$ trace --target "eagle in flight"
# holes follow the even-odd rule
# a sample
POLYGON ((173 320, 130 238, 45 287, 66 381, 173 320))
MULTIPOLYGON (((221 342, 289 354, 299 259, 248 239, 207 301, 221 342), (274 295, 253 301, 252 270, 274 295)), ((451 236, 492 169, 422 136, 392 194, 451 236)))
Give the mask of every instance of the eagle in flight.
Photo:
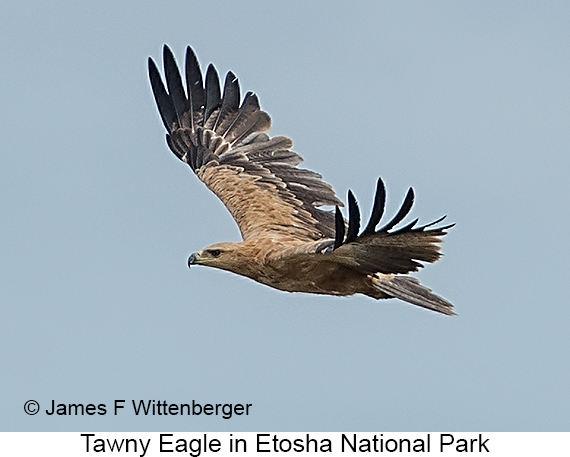
POLYGON ((218 74, 213 65, 209 64, 204 79, 196 55, 189 46, 186 51, 185 71, 182 77, 171 50, 165 45, 163 51, 165 85, 153 59, 148 60, 150 81, 159 112, 167 131, 166 140, 169 147, 226 206, 239 227, 243 241, 218 243, 192 254, 187 265, 203 265, 229 271, 283 291, 345 296, 360 293, 376 299, 395 298, 444 314, 453 315, 453 305, 407 274, 418 270, 424 262, 432 263, 439 259, 441 238, 452 225, 436 226, 443 218, 419 227, 417 219, 401 227, 396 227, 410 211, 414 200, 414 191, 410 188, 398 213, 381 228, 377 228, 384 212, 386 192, 383 181, 379 178, 369 223, 360 231, 360 211, 352 191, 348 191, 348 222, 344 218, 339 208, 343 206, 333 189, 318 173, 298 167, 303 158, 292 150, 293 140, 284 136, 270 137, 271 116, 261 110, 257 96, 249 91, 240 102, 240 86, 233 72, 227 72, 222 93, 218 74), (336 207, 336 211, 326 211, 325 206, 336 207))

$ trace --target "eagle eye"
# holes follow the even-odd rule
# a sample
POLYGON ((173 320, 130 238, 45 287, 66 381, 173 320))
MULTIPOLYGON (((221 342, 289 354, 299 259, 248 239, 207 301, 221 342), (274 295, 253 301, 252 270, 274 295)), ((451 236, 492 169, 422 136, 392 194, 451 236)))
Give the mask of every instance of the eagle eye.
POLYGON ((213 257, 219 257, 221 253, 221 250, 217 249, 211 249, 213 250, 208 250, 208 253, 213 257))

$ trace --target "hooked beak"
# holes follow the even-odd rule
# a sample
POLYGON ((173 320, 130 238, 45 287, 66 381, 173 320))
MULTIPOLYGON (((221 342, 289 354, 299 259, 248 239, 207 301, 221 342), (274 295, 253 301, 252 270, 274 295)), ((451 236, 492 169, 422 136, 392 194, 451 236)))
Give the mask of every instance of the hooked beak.
POLYGON ((200 257, 199 253, 197 252, 192 254, 191 254, 189 258, 188 259, 188 266, 190 269, 191 265, 195 265, 199 263, 200 257))

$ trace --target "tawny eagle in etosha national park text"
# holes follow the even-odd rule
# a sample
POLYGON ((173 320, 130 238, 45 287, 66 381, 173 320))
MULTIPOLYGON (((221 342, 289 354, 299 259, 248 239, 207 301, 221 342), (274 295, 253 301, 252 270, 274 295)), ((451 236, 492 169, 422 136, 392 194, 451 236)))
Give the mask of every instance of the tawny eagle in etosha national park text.
POLYGON ((415 195, 410 188, 398 213, 380 228, 376 228, 383 216, 386 192, 382 179, 378 180, 371 216, 365 228, 360 231, 360 211, 352 192, 348 191, 348 222, 344 218, 339 208, 343 206, 333 189, 318 173, 297 167, 302 161, 301 156, 291 150, 293 144, 290 138, 283 136, 269 137, 271 117, 260 108, 258 97, 249 91, 240 102, 239 82, 232 72, 227 73, 222 94, 218 75, 213 65, 209 65, 204 80, 195 54, 189 46, 186 51, 185 85, 171 50, 165 45, 163 56, 165 85, 153 60, 149 58, 150 81, 158 109, 167 131, 166 139, 169 147, 225 205, 239 226, 243 241, 215 244, 193 254, 188 259, 188 265, 203 265, 230 271, 283 291, 345 296, 360 293, 376 299, 397 298, 422 307, 448 315, 454 314, 453 305, 407 274, 418 270, 424 262, 434 262, 439 259, 441 239, 452 225, 437 226, 444 218, 419 227, 416 220, 397 228, 411 209, 415 195), (336 211, 326 210, 325 206, 336 207, 336 211))

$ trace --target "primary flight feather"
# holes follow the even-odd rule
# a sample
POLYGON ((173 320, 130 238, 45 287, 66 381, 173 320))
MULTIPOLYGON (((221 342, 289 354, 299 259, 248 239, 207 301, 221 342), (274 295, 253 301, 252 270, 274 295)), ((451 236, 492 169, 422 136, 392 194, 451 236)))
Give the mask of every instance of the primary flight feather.
POLYGON ((189 165, 200 180, 220 198, 238 224, 243 240, 237 243, 218 243, 192 254, 188 261, 189 265, 205 265, 233 272, 280 290, 344 296, 359 293, 378 299, 396 298, 448 315, 454 314, 452 304, 406 274, 418 270, 424 262, 434 262, 439 259, 441 238, 452 225, 435 227, 443 218, 423 226, 417 226, 417 219, 400 228, 395 228, 411 210, 415 196, 411 187, 399 211, 389 222, 377 229, 384 212, 386 194, 383 182, 379 178, 370 220, 360 233, 360 211, 352 191, 348 195, 348 222, 338 208, 343 206, 330 184, 323 181, 321 175, 298 167, 303 158, 291 150, 293 143, 287 136, 269 137, 271 118, 260 107, 257 96, 250 91, 241 99, 238 80, 231 71, 226 75, 222 94, 218 74, 212 64, 208 66, 204 79, 195 54, 189 46, 186 51, 185 72, 182 76, 170 49, 165 44, 163 55, 165 84, 154 61, 149 57, 149 77, 160 115, 167 131, 167 144, 178 158, 189 165), (336 206, 335 212, 323 210, 322 206, 336 206))

